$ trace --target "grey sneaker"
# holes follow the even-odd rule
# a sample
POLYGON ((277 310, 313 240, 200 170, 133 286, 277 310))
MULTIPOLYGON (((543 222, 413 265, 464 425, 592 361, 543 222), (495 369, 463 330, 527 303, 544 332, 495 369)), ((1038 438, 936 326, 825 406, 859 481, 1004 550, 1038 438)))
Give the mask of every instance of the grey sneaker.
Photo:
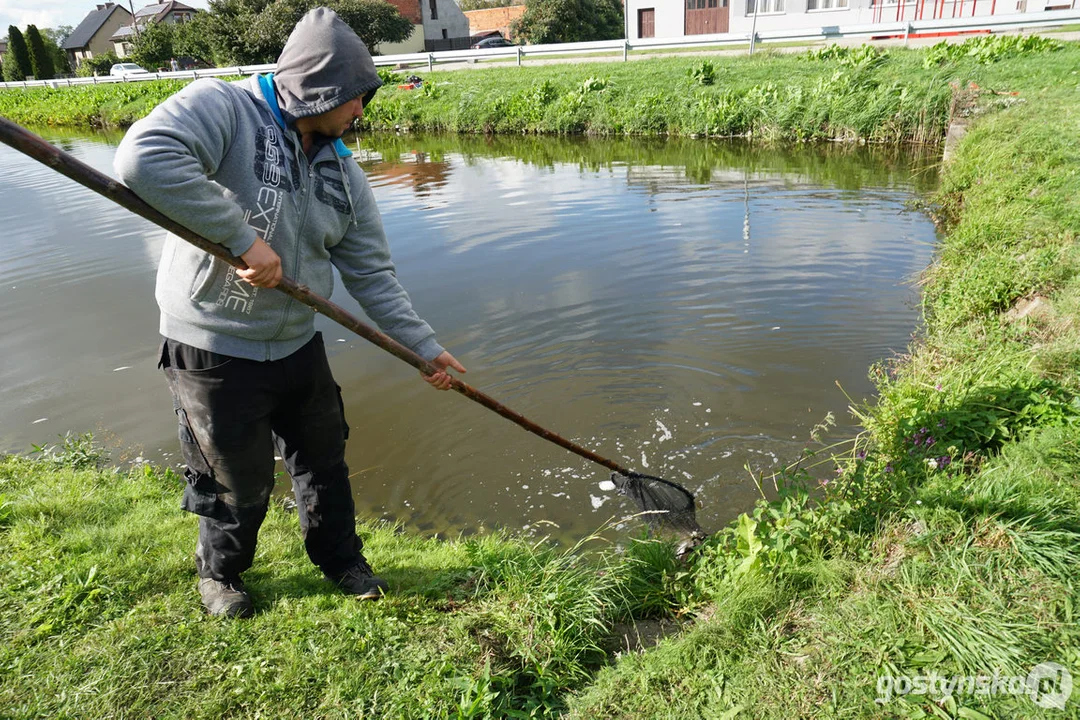
POLYGON ((388 586, 385 581, 375 575, 365 559, 361 559, 359 563, 351 568, 335 576, 327 576, 329 580, 345 593, 366 600, 378 600, 388 591, 388 586))
POLYGON ((230 581, 221 581, 211 578, 200 578, 198 582, 198 588, 204 606, 210 615, 232 617, 247 618, 254 615, 254 609, 252 601, 243 584, 238 578, 230 581))

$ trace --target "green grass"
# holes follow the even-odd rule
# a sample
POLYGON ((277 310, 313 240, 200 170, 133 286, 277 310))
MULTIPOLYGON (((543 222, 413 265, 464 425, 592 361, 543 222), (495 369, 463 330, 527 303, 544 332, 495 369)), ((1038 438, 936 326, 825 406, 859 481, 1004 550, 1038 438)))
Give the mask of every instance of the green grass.
POLYGON ((250 623, 206 618, 199 605, 191 559, 197 522, 178 508, 179 476, 147 467, 121 472, 100 467, 101 456, 87 438, 73 438, 44 458, 5 457, 0 463, 0 535, 6 552, 0 566, 0 706, 3 717, 507 717, 515 713, 549 715, 562 709, 565 692, 584 683, 605 657, 604 647, 614 621, 654 616, 670 606, 671 547, 637 540, 622 554, 591 540, 570 550, 493 535, 449 541, 421 538, 387 525, 362 527, 368 555, 393 592, 380 603, 360 603, 337 592, 305 558, 295 515, 274 504, 262 531, 256 565, 245 577, 259 613, 250 623))
POLYGON ((952 92, 946 80, 922 69, 919 55, 899 53, 878 68, 840 68, 836 63, 809 61, 798 56, 762 53, 751 58, 734 57, 694 58, 661 58, 630 63, 581 64, 429 73, 422 91, 390 90, 379 95, 366 117, 372 128, 481 133, 522 133, 711 136, 751 135, 775 139, 857 138, 888 142, 937 140, 943 134, 952 92), (707 61, 714 67, 714 81, 706 86, 693 78, 693 71, 707 61))
POLYGON ((50 125, 68 127, 127 127, 150 112, 155 106, 190 82, 186 80, 157 80, 151 81, 51 88, 41 87, 0 90, 0 114, 16 122, 32 125, 50 125))

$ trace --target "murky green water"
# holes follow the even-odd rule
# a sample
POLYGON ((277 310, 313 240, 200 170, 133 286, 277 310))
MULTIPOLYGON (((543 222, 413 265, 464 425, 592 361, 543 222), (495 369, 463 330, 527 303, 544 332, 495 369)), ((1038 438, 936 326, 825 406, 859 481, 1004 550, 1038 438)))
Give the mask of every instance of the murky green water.
MULTIPOLYGON (((700 496, 700 523, 709 529, 751 505, 756 492, 744 467, 773 469, 798 457, 811 427, 832 411, 840 422, 833 439, 854 433, 838 383, 856 400, 869 396, 868 365, 903 350, 917 325, 916 291, 904 282, 928 264, 936 234, 929 219, 904 205, 936 183, 935 157, 881 149, 830 147, 762 150, 736 143, 390 137, 365 141, 357 156, 372 181, 402 279, 420 312, 469 370, 467 381, 551 429, 636 469, 678 480, 700 496)), ((6 147, 0 149, 0 388, 0 451, 22 451, 69 431, 91 431, 116 448, 114 458, 176 462, 176 432, 167 389, 156 369, 157 315, 152 284, 163 232, 6 147)), ((456 394, 432 392, 406 365, 320 318, 352 430, 348 456, 360 513, 400 520, 415 529, 453 531, 494 525, 580 535, 632 509, 599 487, 607 472, 538 439, 456 394)), ((84 161, 109 173, 117 136, 59 136, 51 138, 84 161)), ((352 299, 339 292, 333 299, 354 310, 352 299)))

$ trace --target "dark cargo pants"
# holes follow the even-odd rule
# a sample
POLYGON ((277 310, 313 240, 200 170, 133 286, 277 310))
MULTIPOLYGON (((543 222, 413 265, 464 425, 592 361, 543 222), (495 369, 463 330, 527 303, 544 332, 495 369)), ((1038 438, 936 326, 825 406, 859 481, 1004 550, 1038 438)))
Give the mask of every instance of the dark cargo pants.
POLYGON ((320 333, 289 357, 274 361, 260 362, 208 352, 168 339, 163 342, 160 361, 173 395, 187 482, 181 507, 200 516, 196 560, 198 576, 230 581, 252 565, 258 532, 265 515, 274 483, 275 447, 291 476, 305 545, 309 558, 329 576, 339 573, 359 563, 362 544, 355 531, 355 511, 343 453, 348 432, 339 390, 332 377, 320 333))

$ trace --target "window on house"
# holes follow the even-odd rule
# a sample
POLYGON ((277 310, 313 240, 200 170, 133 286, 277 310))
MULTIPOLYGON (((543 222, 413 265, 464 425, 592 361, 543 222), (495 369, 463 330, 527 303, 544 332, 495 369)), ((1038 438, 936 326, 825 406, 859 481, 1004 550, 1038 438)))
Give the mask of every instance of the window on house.
POLYGON ((431 19, 438 19, 437 6, 437 0, 429 0, 429 4, 431 19))
POLYGON ((697 5, 697 9, 704 9, 705 7, 705 0, 697 0, 696 7, 697 5))
POLYGON ((707 4, 708 8, 714 8, 718 7, 718 5, 717 0, 707 0, 707 4))
POLYGON ((442 38, 443 39, 448 39, 448 30, 444 28, 441 30, 442 38))
POLYGON ((785 0, 747 0, 746 15, 752 15, 758 13, 781 13, 785 12, 785 0))
POLYGON ((847 8, 849 5, 849 0, 807 0, 807 10, 815 10, 834 9, 847 8))

